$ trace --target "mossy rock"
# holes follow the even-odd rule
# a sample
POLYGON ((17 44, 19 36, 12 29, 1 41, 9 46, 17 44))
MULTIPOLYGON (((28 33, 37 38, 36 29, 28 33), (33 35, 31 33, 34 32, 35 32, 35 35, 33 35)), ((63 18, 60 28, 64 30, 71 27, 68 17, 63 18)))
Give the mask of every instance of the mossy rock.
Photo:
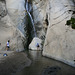
POLYGON ((74 30, 75 28, 75 18, 71 18, 71 22, 72 24, 71 26, 74 30))
POLYGON ((75 28, 75 24, 72 24, 71 28, 72 27, 74 30, 75 28))
POLYGON ((75 28, 75 18, 72 18, 66 22, 66 25, 71 26, 74 30, 75 28))
POLYGON ((70 20, 73 25, 75 22, 75 18, 71 18, 71 20, 70 20))
POLYGON ((72 21, 68 20, 66 24, 66 25, 70 25, 70 22, 72 21))

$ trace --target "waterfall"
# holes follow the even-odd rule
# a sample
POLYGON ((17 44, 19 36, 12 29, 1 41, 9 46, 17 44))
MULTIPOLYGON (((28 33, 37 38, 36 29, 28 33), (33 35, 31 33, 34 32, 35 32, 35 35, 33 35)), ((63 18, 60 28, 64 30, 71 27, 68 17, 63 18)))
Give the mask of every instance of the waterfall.
POLYGON ((30 3, 26 1, 26 9, 29 16, 31 20, 33 27, 35 38, 36 36, 36 32, 34 24, 33 19, 30 13, 31 9, 31 4, 30 3))
POLYGON ((30 16, 31 21, 33 26, 34 32, 35 37, 36 37, 36 33, 34 24, 31 14, 27 11, 29 16, 30 16))
POLYGON ((42 43, 41 38, 40 40, 37 36, 36 38, 36 32, 33 20, 32 15, 30 13, 32 8, 31 5, 30 0, 26 0, 25 5, 26 10, 31 20, 33 27, 34 34, 34 38, 33 39, 29 45, 29 49, 34 50, 42 50, 41 41, 42 43), (40 47, 37 47, 37 43, 39 46, 40 47))

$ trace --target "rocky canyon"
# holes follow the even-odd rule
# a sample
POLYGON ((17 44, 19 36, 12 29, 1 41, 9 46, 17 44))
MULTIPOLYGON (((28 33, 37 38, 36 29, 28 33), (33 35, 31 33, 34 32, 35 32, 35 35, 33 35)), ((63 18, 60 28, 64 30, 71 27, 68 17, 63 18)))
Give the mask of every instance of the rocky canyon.
MULTIPOLYGON (((10 39, 10 46, 12 51, 22 51, 26 49, 27 46, 27 49, 32 40, 35 36, 35 32, 36 34, 36 38, 37 36, 40 40, 41 39, 40 45, 41 47, 43 57, 44 56, 58 60, 68 64, 75 67, 75 29, 71 27, 72 24, 68 26, 66 22, 72 18, 75 20, 75 0, 43 0, 0 0, 0 41, 2 45, 1 48, 1 50, 3 50, 5 49, 5 45, 7 40, 10 39), (30 18, 28 14, 28 10, 30 9, 29 13, 31 14, 34 24, 34 28, 31 22, 30 18), (27 7, 26 3, 27 1, 29 5, 28 6, 29 9, 26 9, 27 7), (35 31, 34 29, 35 26, 35 31)), ((74 21, 74 25, 75 27, 75 23, 74 21)))

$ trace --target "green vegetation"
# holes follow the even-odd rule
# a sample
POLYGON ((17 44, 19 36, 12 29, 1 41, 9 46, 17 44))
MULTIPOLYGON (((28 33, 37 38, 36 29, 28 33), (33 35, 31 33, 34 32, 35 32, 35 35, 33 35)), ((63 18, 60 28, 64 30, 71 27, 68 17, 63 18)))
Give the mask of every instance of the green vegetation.
POLYGON ((73 30, 74 28, 75 30, 75 18, 72 18, 66 22, 66 25, 71 26, 73 30))

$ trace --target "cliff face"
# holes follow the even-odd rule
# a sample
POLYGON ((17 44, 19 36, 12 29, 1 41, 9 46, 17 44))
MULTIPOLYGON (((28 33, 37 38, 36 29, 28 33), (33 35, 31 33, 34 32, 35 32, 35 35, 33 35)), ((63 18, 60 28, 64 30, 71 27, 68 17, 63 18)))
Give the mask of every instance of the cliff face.
POLYGON ((49 26, 48 19, 48 11, 50 11, 46 9, 49 7, 48 4, 48 0, 35 0, 32 2, 33 4, 32 8, 33 6, 33 15, 35 26, 36 32, 38 37, 44 40, 45 38, 46 31, 47 29, 48 24, 49 26))
POLYGON ((9 1, 11 0, 6 0, 6 6, 8 13, 9 16, 14 25, 14 27, 17 27, 22 33, 23 35, 24 33, 24 20, 23 22, 25 15, 25 8, 24 4, 25 6, 25 1, 23 0, 15 1, 17 0, 13 0, 9 1))
POLYGON ((37 30, 38 35, 39 37, 44 36, 45 36, 46 28, 47 30, 47 32, 44 45, 43 50, 43 55, 49 57, 54 58, 54 59, 62 61, 73 66, 75 66, 75 43, 74 39, 75 37, 74 33, 75 35, 75 30, 73 29, 69 26, 65 25, 67 20, 69 20, 72 16, 73 11, 75 11, 74 1, 68 0, 60 0, 62 1, 58 0, 34 0, 33 3, 33 14, 34 18, 35 26, 37 30), (39 29, 40 27, 40 31, 39 29))
POLYGON ((18 2, 15 0, 10 0, 12 1, 8 0, 2 0, 4 1, 1 0, 0 3, 0 20, 1 18, 0 23, 0 32, 4 34, 1 34, 1 39, 0 37, 1 42, 0 40, 2 46, 0 47, 4 48, 1 50, 5 50, 6 43, 9 38, 10 42, 10 46, 11 50, 16 50, 20 51, 24 50, 24 48, 23 43, 25 39, 26 41, 24 34, 24 27, 25 23, 24 25, 25 21, 24 23, 25 11, 25 6, 24 8, 25 1, 23 0, 19 0, 18 2))

